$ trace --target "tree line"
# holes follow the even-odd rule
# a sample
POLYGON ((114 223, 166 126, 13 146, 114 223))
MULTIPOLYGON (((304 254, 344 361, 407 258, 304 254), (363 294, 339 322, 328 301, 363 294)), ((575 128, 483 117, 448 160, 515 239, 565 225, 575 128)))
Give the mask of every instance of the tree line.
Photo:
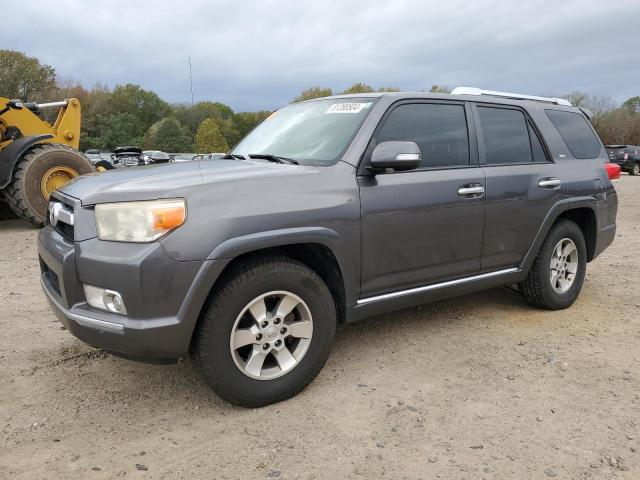
MULTIPOLYGON (((60 98, 78 98, 82 104, 81 150, 94 149, 109 151, 118 146, 131 145, 171 152, 226 152, 254 127, 269 115, 270 111, 234 112, 228 105, 213 101, 203 101, 193 104, 166 102, 155 93, 133 84, 116 85, 113 89, 99 83, 88 90, 72 79, 59 79, 54 68, 20 52, 0 49, 0 96, 38 102, 49 101, 60 98)), ((632 97, 618 105, 609 97, 576 92, 554 96, 568 99, 576 106, 589 108, 594 114, 592 122, 605 144, 627 144, 640 145, 640 96, 632 97)), ((341 92, 319 86, 309 87, 290 101, 295 102, 337 94, 401 91, 397 86, 382 86, 376 89, 359 81, 341 92)), ((430 92, 449 92, 447 87, 432 85, 430 92)))

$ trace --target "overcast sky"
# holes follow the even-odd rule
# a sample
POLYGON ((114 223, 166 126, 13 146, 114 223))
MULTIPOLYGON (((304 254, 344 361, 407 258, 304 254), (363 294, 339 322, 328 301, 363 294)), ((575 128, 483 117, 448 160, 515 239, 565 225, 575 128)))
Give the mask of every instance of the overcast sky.
POLYGON ((472 86, 534 94, 560 94, 575 90, 611 96, 617 102, 640 93, 640 0, 578 1, 414 0, 360 1, 338 0, 307 1, 213 0, 148 1, 144 0, 57 0, 47 9, 40 0, 21 0, 0 29, 0 47, 22 51, 54 67, 62 78, 73 78, 88 87, 99 81, 110 86, 132 82, 154 91, 170 103, 190 101, 187 57, 192 56, 194 100, 217 100, 237 110, 272 109, 287 102, 304 88, 315 85, 341 90, 358 80, 374 86, 397 86, 405 90, 427 90, 434 84, 450 86, 472 86))

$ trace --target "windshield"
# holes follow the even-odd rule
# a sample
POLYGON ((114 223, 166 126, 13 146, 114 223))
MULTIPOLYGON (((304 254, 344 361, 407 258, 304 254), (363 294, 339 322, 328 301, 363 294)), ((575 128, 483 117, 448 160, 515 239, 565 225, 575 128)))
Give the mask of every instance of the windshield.
POLYGON ((377 98, 350 98, 346 99, 325 99, 289 105, 274 112, 237 145, 231 153, 235 155, 265 154, 294 159, 302 164, 313 165, 329 165, 335 163, 341 156, 368 114, 377 98))

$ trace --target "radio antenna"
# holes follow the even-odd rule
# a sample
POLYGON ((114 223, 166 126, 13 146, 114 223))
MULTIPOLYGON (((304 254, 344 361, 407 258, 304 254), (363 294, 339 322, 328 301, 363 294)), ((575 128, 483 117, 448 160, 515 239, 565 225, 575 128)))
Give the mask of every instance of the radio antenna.
POLYGON ((193 83, 192 78, 192 71, 191 58, 189 55, 188 59, 189 67, 189 75, 190 87, 191 101, 192 107, 194 104, 193 83))

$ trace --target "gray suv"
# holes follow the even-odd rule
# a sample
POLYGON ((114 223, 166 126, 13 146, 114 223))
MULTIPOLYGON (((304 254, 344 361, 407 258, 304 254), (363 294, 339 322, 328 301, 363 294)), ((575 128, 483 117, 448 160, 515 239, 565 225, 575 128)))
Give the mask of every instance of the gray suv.
POLYGON ((131 359, 164 363, 189 356, 208 384, 223 398, 234 404, 256 407, 287 399, 306 387, 320 371, 329 354, 337 326, 377 314, 497 286, 515 284, 532 306, 553 310, 567 308, 576 300, 584 281, 586 265, 614 240, 617 196, 610 178, 620 172, 608 167, 606 151, 584 112, 559 100, 463 88, 451 94, 419 93, 379 93, 337 96, 292 104, 277 110, 247 136, 224 159, 128 168, 80 177, 52 195, 48 225, 40 231, 38 241, 42 287, 56 315, 71 333, 86 343, 131 359))

